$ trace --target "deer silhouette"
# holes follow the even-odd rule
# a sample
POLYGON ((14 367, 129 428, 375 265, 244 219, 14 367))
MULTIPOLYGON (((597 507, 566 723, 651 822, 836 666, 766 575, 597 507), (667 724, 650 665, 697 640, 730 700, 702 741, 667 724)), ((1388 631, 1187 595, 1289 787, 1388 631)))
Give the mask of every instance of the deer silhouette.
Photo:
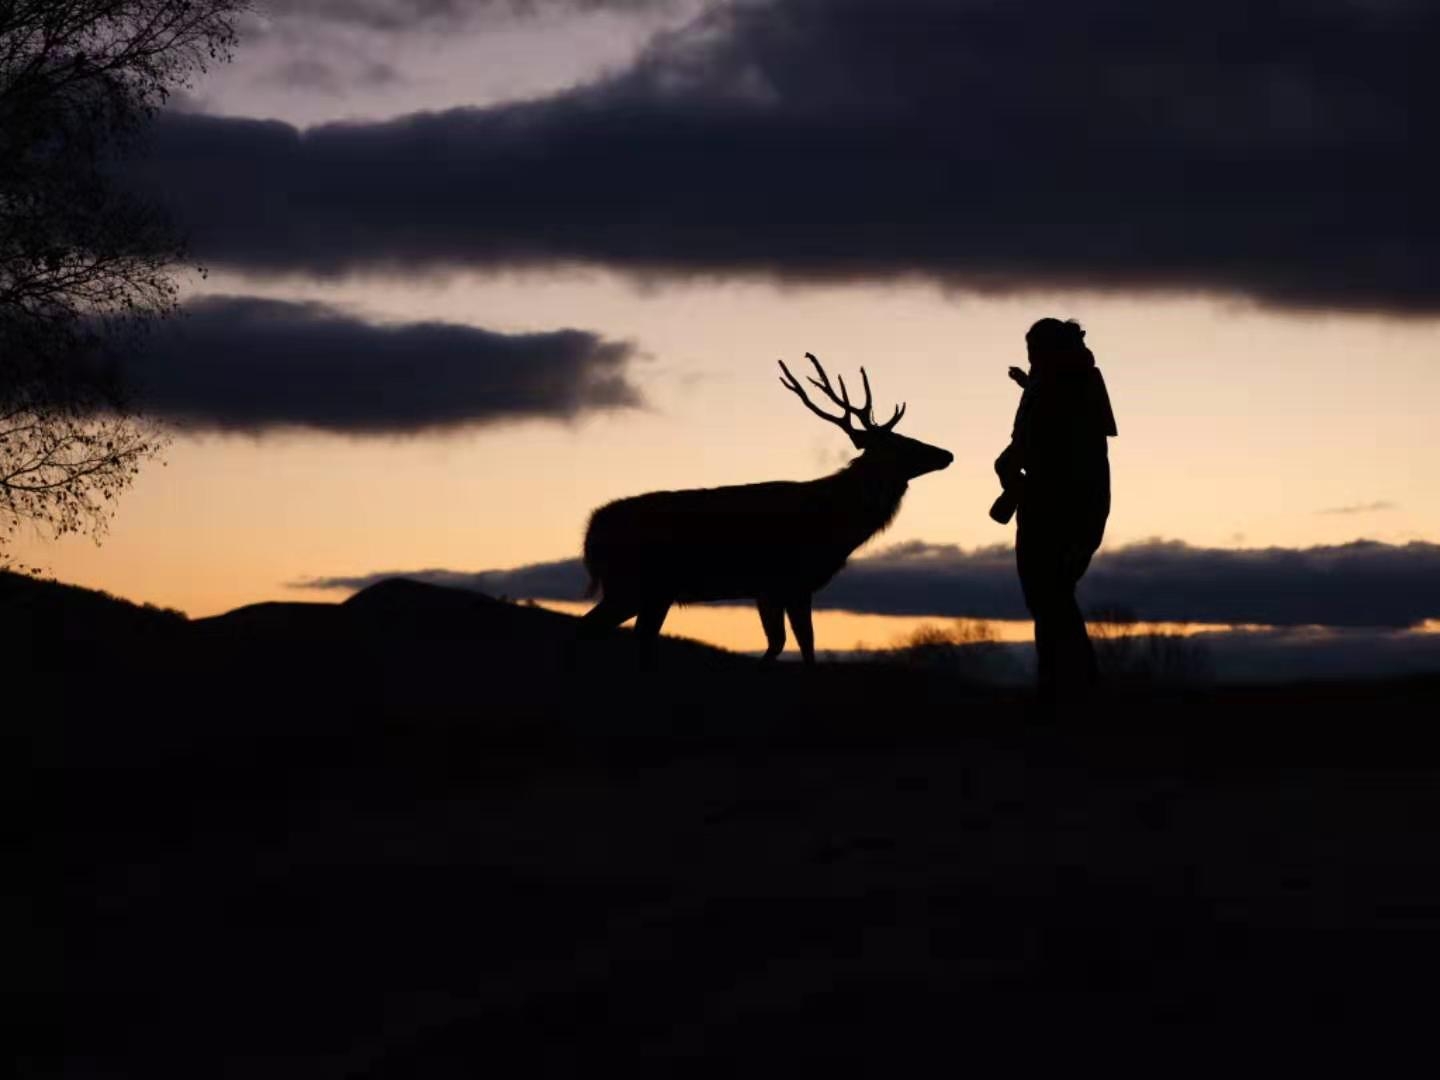
POLYGON ((852 405, 842 377, 837 377, 838 394, 815 355, 806 353, 818 376, 807 380, 843 411, 836 417, 817 406, 781 360, 782 384, 819 417, 842 428, 861 455, 836 473, 809 482, 770 482, 702 489, 653 492, 610 502, 591 513, 584 541, 584 563, 590 576, 589 597, 600 591, 602 598, 582 619, 582 634, 602 633, 636 616, 636 632, 643 640, 656 638, 673 603, 752 599, 756 603, 767 641, 766 660, 772 659, 784 648, 786 613, 806 663, 814 663, 814 638, 811 615, 812 596, 845 565, 851 553, 893 521, 911 479, 949 466, 952 453, 894 432, 906 409, 900 404, 887 422, 875 423, 868 375, 861 369, 865 398, 861 407, 852 405))

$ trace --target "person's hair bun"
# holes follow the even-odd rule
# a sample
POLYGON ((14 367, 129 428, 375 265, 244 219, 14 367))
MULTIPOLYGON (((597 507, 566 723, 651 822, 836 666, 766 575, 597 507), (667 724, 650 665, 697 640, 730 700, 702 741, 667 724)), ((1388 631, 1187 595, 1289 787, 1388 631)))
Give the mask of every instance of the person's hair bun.
POLYGON ((1062 352, 1087 350, 1084 343, 1085 331, 1079 322, 1073 319, 1063 320, 1051 317, 1046 317, 1035 322, 1026 335, 1027 342, 1037 348, 1047 351, 1062 352))

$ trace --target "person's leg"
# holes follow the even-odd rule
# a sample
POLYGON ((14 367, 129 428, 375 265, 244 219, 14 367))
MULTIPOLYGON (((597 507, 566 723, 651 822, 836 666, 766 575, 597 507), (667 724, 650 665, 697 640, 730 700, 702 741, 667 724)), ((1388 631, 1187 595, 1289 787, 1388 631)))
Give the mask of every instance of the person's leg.
POLYGON ((1098 684, 1099 678, 1098 665, 1092 641, 1089 637, 1085 619, 1077 604, 1074 604, 1077 630, 1077 644, 1081 678, 1086 687, 1092 688, 1098 684))
POLYGON ((1042 606, 1034 610, 1034 630, 1037 667, 1037 691, 1042 701, 1050 703, 1058 697, 1059 683, 1057 642, 1053 618, 1046 607, 1042 606))
POLYGON ((1017 534, 1017 563, 1028 609, 1034 618, 1037 660, 1037 681, 1042 701, 1050 702, 1083 694, 1097 679, 1094 653, 1076 597, 1076 588, 1103 536, 1104 517, 1078 511, 1066 502, 1058 506, 1032 504, 1021 506, 1017 534))
POLYGON ((1059 567, 1058 551, 1043 528, 1022 508, 1016 543, 1017 567, 1025 603, 1034 621, 1037 687, 1042 702, 1053 702, 1057 687, 1056 599, 1059 567))
POLYGON ((1063 617, 1068 627, 1066 632, 1070 647, 1072 679, 1076 685, 1087 690, 1094 687, 1098 681, 1098 666, 1083 614, 1076 599, 1076 590, 1081 579, 1087 570, 1103 536, 1104 516, 1093 522, 1077 540, 1067 557, 1064 569, 1066 586, 1063 617))
POLYGON ((1083 616, 1076 599, 1072 584, 1057 597, 1054 619, 1055 650, 1057 658, 1057 682, 1062 692, 1069 696, 1093 686, 1096 680, 1096 661, 1083 616))

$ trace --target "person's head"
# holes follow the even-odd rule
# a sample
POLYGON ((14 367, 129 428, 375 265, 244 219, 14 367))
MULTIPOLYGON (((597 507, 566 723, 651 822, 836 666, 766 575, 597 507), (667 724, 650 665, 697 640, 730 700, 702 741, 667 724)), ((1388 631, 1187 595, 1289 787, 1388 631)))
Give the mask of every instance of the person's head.
POLYGON ((1031 367, 1039 371, 1085 368, 1093 366, 1094 358, 1084 343, 1085 331, 1076 320, 1062 320, 1046 317, 1035 322, 1026 334, 1026 341, 1031 367))

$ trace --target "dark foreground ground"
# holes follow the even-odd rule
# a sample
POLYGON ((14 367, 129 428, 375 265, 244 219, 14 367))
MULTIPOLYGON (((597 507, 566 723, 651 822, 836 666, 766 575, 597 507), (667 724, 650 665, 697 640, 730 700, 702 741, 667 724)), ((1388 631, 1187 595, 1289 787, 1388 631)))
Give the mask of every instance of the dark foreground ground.
POLYGON ((1024 697, 974 689, 937 674, 858 666, 770 667, 673 642, 647 671, 623 634, 561 664, 564 617, 410 585, 381 585, 343 606, 265 606, 190 625, 78 595, 27 592, 9 583, 6 759, 22 764, 6 924, 19 930, 5 975, 22 1077, 450 1078, 512 1075, 805 1076, 818 1069, 908 1075, 944 1070, 1026 1075, 1038 1063, 1087 1074, 1131 1063, 1153 1074, 1296 1069, 1359 1045, 1371 1071, 1432 1025, 1440 972, 1440 709, 1440 681, 1117 694, 1105 711, 1049 725, 1028 714, 1024 697))

